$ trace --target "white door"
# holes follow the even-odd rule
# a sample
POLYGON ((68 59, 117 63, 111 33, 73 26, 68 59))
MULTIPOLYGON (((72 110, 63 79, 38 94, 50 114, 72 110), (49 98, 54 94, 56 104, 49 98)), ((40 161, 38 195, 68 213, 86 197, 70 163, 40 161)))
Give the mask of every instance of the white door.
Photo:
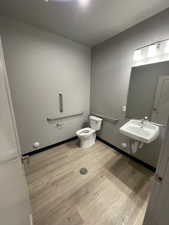
POLYGON ((169 113, 169 76, 162 76, 161 78, 160 76, 158 83, 156 92, 155 99, 152 116, 152 121, 154 121, 158 123, 167 124, 169 113))
POLYGON ((0 162, 0 224, 5 225, 31 225, 31 211, 29 202, 29 198, 27 185, 25 179, 24 174, 21 163, 19 158, 13 158, 8 161, 0 162))
POLYGON ((5 225, 30 225, 31 213, 29 198, 28 189, 21 162, 19 155, 19 144, 17 140, 17 132, 15 128, 15 124, 14 117, 12 114, 12 104, 10 101, 10 95, 9 91, 8 84, 2 50, 1 41, 0 42, 0 224, 5 225))
POLYGON ((157 177, 153 184, 153 190, 151 198, 147 211, 144 222, 144 225, 169 225, 169 193, 168 195, 169 189, 169 165, 168 165, 164 176, 159 182, 157 177))
POLYGON ((163 142, 162 148, 160 152, 160 156, 157 168, 155 177, 153 183, 152 193, 149 204, 146 214, 144 222, 144 225, 169 225, 169 149, 169 121, 168 123, 167 130, 164 143, 163 142))

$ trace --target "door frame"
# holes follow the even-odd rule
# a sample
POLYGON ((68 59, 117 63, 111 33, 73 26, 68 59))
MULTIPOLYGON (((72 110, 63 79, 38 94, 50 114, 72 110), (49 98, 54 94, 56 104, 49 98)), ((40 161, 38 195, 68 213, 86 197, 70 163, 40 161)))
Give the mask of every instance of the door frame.
POLYGON ((18 154, 21 159, 22 156, 20 144, 17 128, 15 116, 13 108, 11 93, 10 88, 7 72, 5 61, 3 47, 1 35, 0 36, 0 65, 2 68, 3 73, 2 75, 4 78, 4 82, 6 91, 9 104, 10 111, 12 120, 12 124, 15 135, 17 148, 18 154))
POLYGON ((158 80, 156 88, 156 92, 154 96, 154 100, 152 112, 152 121, 156 121, 155 116, 156 118, 156 110, 154 109, 157 109, 159 101, 159 97, 161 94, 161 90, 163 83, 163 82, 165 79, 169 79, 169 75, 167 76, 168 75, 163 75, 159 77, 158 80))
MULTIPOLYGON (((146 213, 143 225, 163 225, 162 221, 165 221, 165 218, 160 218, 160 213, 162 209, 161 207, 160 209, 160 205, 162 205, 162 202, 165 195, 168 196, 168 191, 167 189, 167 194, 165 190, 166 184, 167 186, 169 182, 168 177, 169 179, 169 119, 168 121, 167 127, 166 129, 165 138, 161 147, 160 154, 157 166, 155 177, 153 183, 152 191, 150 199, 146 213), (161 221, 160 223, 156 221, 161 221)), ((169 214, 167 214, 166 217, 169 221, 169 214)), ((169 201, 169 198, 166 200, 169 201)))

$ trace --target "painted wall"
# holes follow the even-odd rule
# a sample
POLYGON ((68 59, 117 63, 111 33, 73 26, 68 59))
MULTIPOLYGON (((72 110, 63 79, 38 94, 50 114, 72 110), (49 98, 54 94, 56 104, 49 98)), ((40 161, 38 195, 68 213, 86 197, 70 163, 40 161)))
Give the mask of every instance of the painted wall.
POLYGON ((37 141, 40 142, 40 148, 62 141, 75 136, 75 132, 82 127, 87 118, 89 112, 90 90, 90 70, 91 66, 90 49, 80 44, 56 35, 25 24, 1 17, 0 20, 0 33, 2 40, 9 81, 11 89, 12 97, 17 124, 21 145, 22 152, 26 153, 34 150, 32 144, 37 141), (60 122, 61 127, 57 127, 55 121, 52 123, 47 123, 46 118, 74 114, 80 112, 84 112, 83 116, 66 120, 60 122), (61 90, 64 96, 64 113, 60 114, 59 109, 58 94, 61 90))
MULTIPOLYGON (((104 42, 96 46, 92 50, 92 77, 91 100, 91 111, 100 114, 119 119, 119 123, 115 124, 105 121, 102 130, 99 134, 101 138, 127 152, 130 154, 130 146, 124 150, 121 144, 124 142, 129 143, 128 139, 119 133, 119 128, 125 121, 125 114, 122 110, 122 106, 126 105, 128 92, 132 60, 134 50, 145 45, 147 45, 157 41, 169 38, 169 31, 168 27, 169 15, 169 10, 166 10, 161 13, 133 27, 111 39, 104 42)), ((160 148, 160 144, 161 140, 160 139, 147 146, 134 155, 138 158, 155 167, 158 159, 160 148)))

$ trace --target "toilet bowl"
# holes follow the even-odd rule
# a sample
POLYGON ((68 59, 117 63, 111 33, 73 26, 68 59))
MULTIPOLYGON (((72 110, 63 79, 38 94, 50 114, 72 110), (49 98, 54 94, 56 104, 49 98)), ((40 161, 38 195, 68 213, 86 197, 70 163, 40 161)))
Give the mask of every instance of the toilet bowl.
POLYGON ((85 128, 83 129, 82 129, 76 132, 76 135, 79 137, 80 141, 80 146, 83 148, 88 148, 92 146, 95 142, 96 137, 95 130, 94 130, 91 128, 85 128))
POLYGON ((94 145, 96 140, 96 131, 100 130, 102 122, 102 119, 94 116, 90 116, 89 119, 90 125, 90 129, 89 127, 85 128, 82 129, 77 131, 76 134, 78 137, 80 141, 80 147, 84 148, 88 148, 94 145))

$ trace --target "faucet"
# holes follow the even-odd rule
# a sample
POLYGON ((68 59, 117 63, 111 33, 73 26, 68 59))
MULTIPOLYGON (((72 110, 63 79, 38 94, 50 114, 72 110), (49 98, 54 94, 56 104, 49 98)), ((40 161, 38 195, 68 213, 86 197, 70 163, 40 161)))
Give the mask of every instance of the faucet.
POLYGON ((148 122, 148 116, 145 116, 144 119, 141 119, 141 127, 142 129, 144 124, 147 120, 148 122))
MULTIPOLYGON (((151 121, 150 121, 152 124, 160 127, 165 127, 168 125, 158 123, 151 121)), ((148 122, 148 116, 145 116, 144 119, 141 119, 141 127, 142 129, 144 124, 147 120, 148 122)))

